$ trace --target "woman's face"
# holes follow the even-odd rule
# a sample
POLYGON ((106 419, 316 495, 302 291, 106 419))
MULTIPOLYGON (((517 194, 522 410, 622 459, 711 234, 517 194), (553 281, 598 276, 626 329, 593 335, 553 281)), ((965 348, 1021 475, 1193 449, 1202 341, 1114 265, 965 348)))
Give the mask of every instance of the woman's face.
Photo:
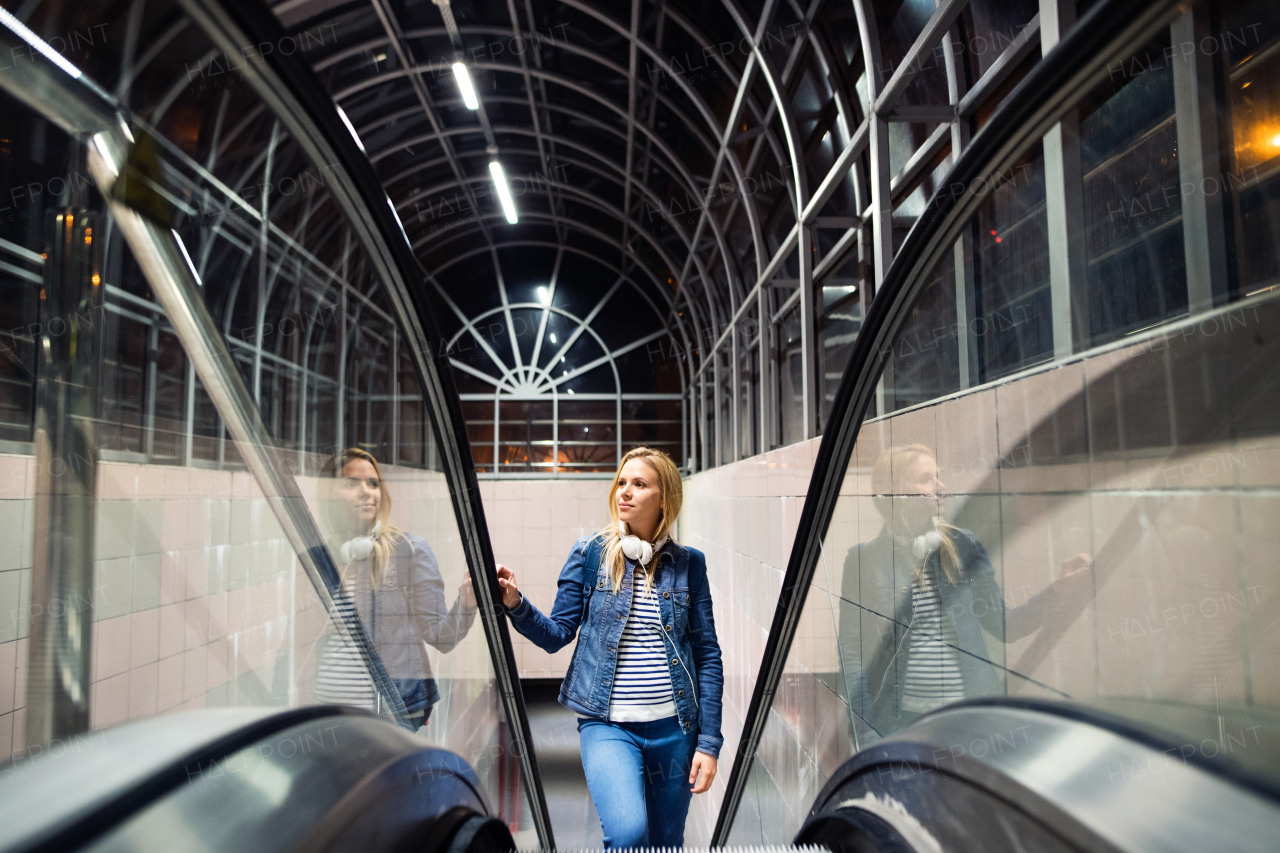
POLYGON ((617 504, 619 518, 637 535, 647 538, 652 536, 658 525, 662 507, 662 497, 656 470, 641 458, 634 458, 625 463, 619 475, 618 486, 615 497, 617 504))
POLYGON ((377 517, 381 502, 381 484, 374 466, 366 460, 358 459, 349 462, 343 467, 339 483, 339 491, 350 507, 363 530, 368 530, 373 524, 377 517))
POLYGON ((901 533, 915 536, 926 532, 932 525, 932 518, 943 515, 943 502, 945 495, 945 484, 939 479, 936 461, 930 456, 922 454, 912 459, 898 472, 897 489, 900 522, 908 528, 901 533))
POLYGON ((939 478, 939 474, 936 462, 931 456, 919 454, 906 467, 902 474, 901 487, 902 494, 941 497, 945 494, 945 485, 939 478))

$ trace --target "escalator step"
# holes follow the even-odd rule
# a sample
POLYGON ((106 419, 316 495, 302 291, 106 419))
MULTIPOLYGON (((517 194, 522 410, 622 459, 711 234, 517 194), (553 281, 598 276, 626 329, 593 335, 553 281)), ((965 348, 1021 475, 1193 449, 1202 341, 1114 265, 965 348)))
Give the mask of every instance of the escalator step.
POLYGON ((713 853, 752 853, 832 853, 829 849, 817 844, 761 844, 742 847, 616 847, 606 850, 597 848, 593 849, 546 849, 530 850, 526 853, 713 853))

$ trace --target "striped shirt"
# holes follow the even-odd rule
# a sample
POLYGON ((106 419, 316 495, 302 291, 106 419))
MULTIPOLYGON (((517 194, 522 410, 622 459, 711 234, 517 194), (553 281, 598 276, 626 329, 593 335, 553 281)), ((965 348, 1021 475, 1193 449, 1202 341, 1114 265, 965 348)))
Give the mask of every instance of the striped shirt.
MULTIPOLYGON (((375 690, 368 669, 357 648, 349 643, 338 632, 330 632, 319 638, 317 654, 318 666, 315 696, 318 703, 348 705, 376 711, 375 690)), ((353 598, 355 577, 352 573, 343 585, 343 590, 334 596, 335 605, 341 619, 353 625, 355 613, 353 598)))
POLYGON ((950 618, 944 615, 938 587, 938 570, 928 559, 912 585, 912 621, 908 651, 908 662, 901 706, 908 711, 923 713, 964 698, 964 684, 959 662, 958 638, 950 618))
POLYGON ((643 594, 643 569, 635 574, 635 586, 631 608, 619 642, 617 664, 607 719, 616 722, 647 722, 676 716, 661 614, 656 594, 651 588, 647 595, 643 594))

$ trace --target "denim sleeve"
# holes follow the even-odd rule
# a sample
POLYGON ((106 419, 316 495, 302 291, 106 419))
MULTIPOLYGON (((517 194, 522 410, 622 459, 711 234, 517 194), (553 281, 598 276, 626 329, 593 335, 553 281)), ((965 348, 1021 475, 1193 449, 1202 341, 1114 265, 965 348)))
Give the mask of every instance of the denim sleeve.
POLYGON ((586 552, 589 538, 582 538, 575 544, 559 576, 557 593, 550 617, 543 614, 525 596, 516 608, 507 612, 515 629, 544 651, 554 653, 573 641, 581 621, 584 596, 584 576, 586 572, 586 552))
MULTIPOLYGON (((1026 605, 1007 611, 1003 594, 995 580, 995 572, 984 546, 970 531, 962 530, 958 535, 963 538, 957 543, 964 574, 970 585, 973 593, 972 613, 967 615, 976 618, 983 629, 996 640, 1003 642, 1012 642, 1035 630, 1039 625, 1029 625, 1027 630, 1008 632, 1006 628, 1006 616, 1013 617, 1008 621, 1016 623, 1018 615, 1026 616, 1034 611, 1026 605), (1015 611, 1022 611, 1019 615, 1015 611)), ((965 618, 965 614, 952 613, 952 619, 965 618)))
POLYGON ((705 555, 694 551, 694 561, 690 568, 690 591, 689 636, 697 675, 699 699, 699 728, 697 750, 716 758, 724 741, 721 731, 722 701, 724 680, 722 658, 714 621, 712 600, 706 574, 705 555))
POLYGON ((425 540, 415 538, 411 541, 412 557, 407 578, 408 594, 412 599, 410 606, 417 636, 442 652, 450 652, 468 634, 477 611, 464 608, 460 597, 451 608, 447 605, 443 578, 432 550, 425 540))
POLYGON ((855 602, 862 602, 860 586, 862 564, 865 549, 858 544, 849 549, 844 565, 841 594, 837 603, 839 612, 837 642, 842 680, 848 706, 853 713, 865 719, 870 719, 873 714, 867 704, 867 680, 863 657, 862 638, 861 609, 855 602))

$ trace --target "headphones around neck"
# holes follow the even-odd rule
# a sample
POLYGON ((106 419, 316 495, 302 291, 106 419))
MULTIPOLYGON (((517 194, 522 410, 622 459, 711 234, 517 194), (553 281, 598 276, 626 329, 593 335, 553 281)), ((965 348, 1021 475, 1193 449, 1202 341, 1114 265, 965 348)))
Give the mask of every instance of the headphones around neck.
POLYGON ((367 560, 371 556, 381 528, 381 521, 375 523, 369 534, 353 538, 343 543, 339 549, 340 559, 345 563, 367 560))

